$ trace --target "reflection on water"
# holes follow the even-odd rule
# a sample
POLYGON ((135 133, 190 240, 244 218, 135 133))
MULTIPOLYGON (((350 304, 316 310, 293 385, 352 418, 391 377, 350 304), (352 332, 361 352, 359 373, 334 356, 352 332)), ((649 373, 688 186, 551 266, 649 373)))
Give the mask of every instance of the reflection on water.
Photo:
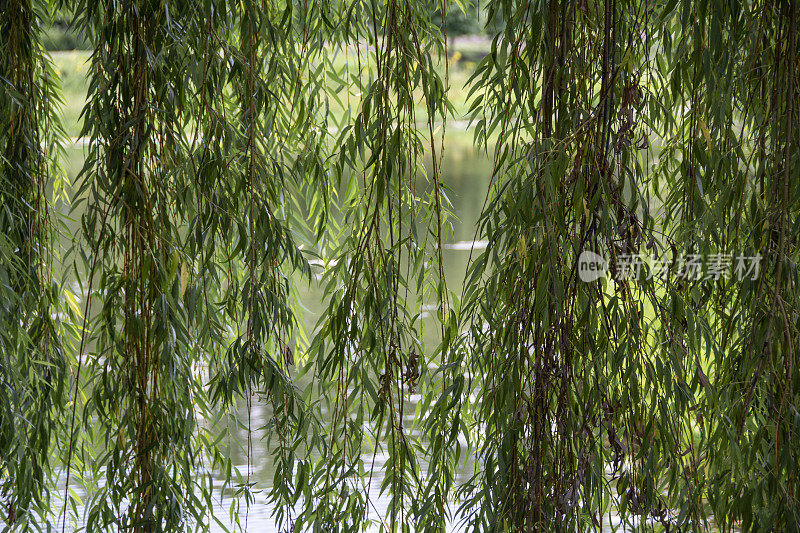
MULTIPOLYGON (((262 404, 253 404, 250 414, 250 423, 252 427, 253 448, 250 454, 250 465, 247 461, 247 412, 243 407, 237 414, 240 424, 230 423, 230 457, 242 475, 246 477, 249 467, 250 481, 255 484, 255 501, 248 509, 242 499, 240 503, 240 520, 242 524, 247 520, 248 531, 278 532, 271 515, 275 507, 267 500, 267 493, 275 473, 273 457, 267 446, 263 429, 270 420, 270 409, 262 404)), ((379 531, 378 523, 388 517, 390 500, 385 494, 381 496, 380 489, 384 480, 384 467, 390 459, 388 453, 365 449, 362 458, 366 467, 372 466, 370 479, 352 481, 362 493, 368 496, 368 518, 376 524, 371 530, 379 531)), ((229 498, 222 500, 216 500, 215 516, 227 527, 231 526, 230 515, 230 507, 234 499, 229 498)), ((456 485, 466 482, 473 471, 474 464, 469 454, 455 480, 456 485)), ((447 531, 455 532, 464 530, 456 520, 452 520, 448 525, 447 531)), ((405 416, 405 423, 409 434, 414 434, 414 429, 410 431, 412 416, 405 416)), ((223 528, 216 524, 211 524, 211 531, 223 531, 223 528)), ((419 466, 424 473, 427 469, 427 463, 420 461, 419 466)), ((451 512, 455 514, 458 506, 453 505, 451 512)))

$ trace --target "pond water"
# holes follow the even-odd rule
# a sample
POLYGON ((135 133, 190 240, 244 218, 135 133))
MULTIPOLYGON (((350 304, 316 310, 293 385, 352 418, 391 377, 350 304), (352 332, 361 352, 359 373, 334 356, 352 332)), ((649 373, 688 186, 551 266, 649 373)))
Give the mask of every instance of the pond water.
MULTIPOLYGON (((447 194, 457 218, 444 240, 443 253, 445 275, 450 289, 460 293, 475 235, 475 230, 484 202, 492 171, 491 157, 472 148, 470 132, 457 132, 453 139, 446 145, 442 167, 443 181, 450 190, 447 194)), ((373 465, 371 481, 366 489, 370 502, 369 517, 376 521, 388 517, 389 498, 379 493, 384 478, 383 469, 388 457, 386 453, 367 451, 363 457, 365 465, 373 465)), ((265 444, 263 432, 256 432, 253 437, 251 457, 251 480, 255 481, 257 489, 269 489, 275 472, 270 453, 265 444)), ((273 508, 267 501, 266 490, 256 494, 256 502, 246 510, 247 531, 260 532, 278 532, 272 517, 273 508)), ((247 434, 246 429, 231 427, 232 446, 230 450, 231 458, 243 473, 247 468, 247 434)), ((322 292, 316 286, 304 288, 303 306, 308 310, 305 317, 307 326, 311 328, 322 310, 321 302, 322 292)), ((255 405, 251 413, 251 427, 256 428, 266 425, 270 416, 270 409, 255 405)), ((220 501, 217 516, 226 526, 230 525, 230 500, 224 502, 220 501)), ((465 482, 472 475, 473 463, 468 458, 455 483, 465 482)), ((413 398, 407 404, 405 421, 406 427, 411 427, 416 402, 413 398)), ((448 531, 462 531, 457 519, 448 524, 448 531)), ((429 326, 426 330, 435 332, 429 342, 438 343, 438 328, 429 326)), ((486 243, 478 242, 473 244, 477 254, 486 243)), ((224 531, 218 525, 212 524, 212 531, 224 531)), ((246 420, 247 415, 243 408, 239 420, 246 420)))
MULTIPOLYGON (((466 269, 478 219, 484 203, 492 169, 490 157, 474 149, 471 143, 472 133, 457 131, 448 134, 442 167, 443 181, 449 189, 447 195, 458 218, 444 237, 444 261, 445 273, 449 288, 459 293, 466 269)), ((247 524, 247 531, 270 533, 278 531, 272 516, 274 509, 267 501, 267 494, 275 472, 271 456, 262 431, 255 429, 252 433, 252 447, 249 464, 251 481, 255 483, 255 502, 248 507, 241 500, 239 522, 247 524)), ((383 478, 383 465, 388 458, 385 454, 368 452, 364 457, 365 465, 374 464, 368 490, 371 506, 370 518, 377 519, 387 516, 389 498, 379 493, 383 478)), ((244 475, 248 468, 246 426, 234 422, 229 423, 228 454, 244 475)), ((307 326, 311 327, 322 310, 320 303, 321 291, 313 286, 304 288, 303 304, 307 309, 305 320, 307 326)), ((231 511, 232 497, 223 497, 217 492, 215 516, 226 527, 232 526, 231 511)), ((73 180, 83 165, 83 147, 76 146, 68 149, 68 158, 65 166, 68 174, 73 180)), ((270 410, 255 403, 250 414, 251 428, 259 428, 265 425, 270 416, 270 410)), ((472 472, 472 463, 468 458, 460 477, 456 482, 465 481, 472 472)), ((80 231, 79 220, 67 221, 66 227, 72 232, 80 231)), ((243 404, 236 417, 246 425, 247 415, 246 408, 243 404)), ((410 426, 413 417, 414 401, 409 404, 407 422, 410 426)), ((211 531, 224 531, 223 527, 213 521, 209 523, 211 531)), ((460 531, 457 522, 448 525, 448 531, 460 531)), ((475 250, 485 247, 485 243, 476 242, 475 250)))

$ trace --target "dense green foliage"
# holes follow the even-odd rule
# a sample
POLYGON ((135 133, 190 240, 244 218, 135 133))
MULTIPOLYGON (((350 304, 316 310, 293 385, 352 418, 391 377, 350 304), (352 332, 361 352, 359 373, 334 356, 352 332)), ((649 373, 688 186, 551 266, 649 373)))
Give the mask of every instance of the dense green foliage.
POLYGON ((441 167, 450 104, 446 22, 431 20, 431 13, 449 13, 455 4, 414 0, 255 2, 251 0, 65 0, 59 7, 40 0, 0 0, 0 518, 10 530, 64 529, 158 531, 207 530, 219 492, 232 490, 241 504, 236 519, 243 528, 254 497, 251 444, 257 433, 267 440, 275 473, 268 497, 280 528, 297 531, 362 531, 372 524, 389 531, 442 531, 454 520, 473 531, 596 530, 610 525, 658 530, 797 530, 800 526, 800 399, 798 264, 800 257, 800 7, 797 2, 570 0, 491 2, 487 16, 498 33, 467 84, 476 147, 493 154, 494 170, 476 236, 488 245, 472 252, 463 285, 447 286, 442 249, 453 223, 441 167), (87 158, 76 184, 66 183, 61 170, 60 81, 45 50, 43 28, 65 8, 92 45, 87 102, 82 118, 87 158), (616 273, 631 254, 649 255, 671 267, 662 277, 648 261, 638 277, 582 281, 578 259, 586 249, 605 256, 616 273), (690 254, 709 265, 720 254, 763 258, 758 277, 689 276, 680 259, 690 254), (238 471, 226 446, 230 415, 244 405, 248 465, 238 471), (306 328, 298 295, 310 285, 320 288, 325 309, 318 323, 306 328), (380 490, 389 508, 377 514, 370 496, 374 457, 386 454, 380 490), (255 403, 268 407, 268 424, 255 429, 249 416, 255 403), (475 470, 465 483, 454 480, 469 455, 475 470), (80 223, 78 234, 68 235, 71 218, 80 223))
POLYGON ((57 80, 48 58, 39 45, 38 27, 45 13, 17 3, 3 1, 0 5, 0 113, 0 228, 0 498, 6 520, 44 520, 48 513, 47 485, 52 466, 50 445, 53 435, 61 434, 62 425, 58 412, 65 404, 66 357, 61 344, 69 335, 57 316, 61 290, 53 269, 56 259, 52 244, 54 222, 49 207, 48 194, 60 187, 60 173, 55 163, 60 132, 55 109, 58 97, 57 80))

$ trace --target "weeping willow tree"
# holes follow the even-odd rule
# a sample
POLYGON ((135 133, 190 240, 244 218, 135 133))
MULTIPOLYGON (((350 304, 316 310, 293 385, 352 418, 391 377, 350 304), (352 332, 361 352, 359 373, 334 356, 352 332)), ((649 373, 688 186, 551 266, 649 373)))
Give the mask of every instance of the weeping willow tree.
POLYGON ((454 115, 446 21, 431 21, 430 12, 449 13, 449 3, 412 0, 257 2, 250 0, 64 0, 92 44, 87 102, 82 116, 85 162, 76 182, 67 184, 60 169, 59 80, 39 36, 57 6, 35 0, 0 0, 0 121, 0 350, 0 516, 10 529, 177 531, 210 529, 221 493, 234 497, 233 528, 246 529, 249 510, 258 505, 253 461, 269 460, 275 473, 266 498, 277 526, 292 531, 446 531, 457 525, 471 531, 599 530, 796 530, 800 525, 800 401, 798 275, 800 219, 800 59, 797 2, 499 0, 486 6, 496 36, 466 86, 475 146, 492 157, 493 168, 475 238, 488 246, 471 252, 463 283, 446 280, 444 246, 455 223, 442 166, 448 120, 454 115), (300 295, 311 287, 321 295, 324 311, 316 324, 306 324, 300 295), (240 429, 246 436, 246 465, 235 465, 226 438, 240 429), (581 275, 587 251, 605 262, 610 274, 595 280, 581 275), (65 236, 66 218, 79 219, 79 234, 65 236), (255 438, 264 438, 268 457, 256 459, 255 438), (267 425, 256 428, 255 407, 266 410, 267 425), (467 456, 475 470, 457 482, 467 456), (388 505, 376 508, 374 484, 388 505))

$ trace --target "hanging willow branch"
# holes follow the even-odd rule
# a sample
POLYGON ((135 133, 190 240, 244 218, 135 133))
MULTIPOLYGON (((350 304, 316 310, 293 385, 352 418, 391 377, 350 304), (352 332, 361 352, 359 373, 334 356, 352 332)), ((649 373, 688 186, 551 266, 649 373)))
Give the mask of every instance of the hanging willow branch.
POLYGON ((55 231, 51 213, 51 199, 61 187, 61 174, 56 160, 62 134, 55 107, 59 96, 58 78, 41 43, 40 26, 48 17, 42 6, 28 1, 3 1, 0 5, 0 175, 0 332, 0 515, 5 524, 25 526, 30 519, 44 521, 49 514, 48 490, 54 482, 50 453, 53 437, 59 433, 59 415, 64 408, 67 359, 61 343, 69 343, 69 330, 62 327, 59 315, 61 290, 54 271, 58 256, 53 242, 55 231))
POLYGON ((187 328, 187 307, 182 290, 181 228, 186 224, 172 199, 182 186, 180 169, 186 149, 181 113, 187 94, 182 72, 185 58, 180 46, 185 30, 177 21, 190 20, 191 6, 171 6, 171 14, 159 3, 130 1, 119 5, 87 3, 82 10, 84 27, 103 38, 98 39, 91 66, 92 79, 84 131, 91 139, 77 198, 88 198, 82 224, 88 247, 82 267, 90 280, 85 315, 89 321, 81 343, 80 366, 73 386, 86 391, 89 397, 72 422, 67 463, 87 485, 87 466, 103 469, 105 479, 96 486, 88 505, 87 528, 132 527, 142 531, 173 530, 185 524, 187 514, 198 520, 205 506, 193 496, 193 472, 199 463, 193 435, 196 426, 193 366, 197 355, 187 328), (81 437, 72 436, 80 428, 81 437))

